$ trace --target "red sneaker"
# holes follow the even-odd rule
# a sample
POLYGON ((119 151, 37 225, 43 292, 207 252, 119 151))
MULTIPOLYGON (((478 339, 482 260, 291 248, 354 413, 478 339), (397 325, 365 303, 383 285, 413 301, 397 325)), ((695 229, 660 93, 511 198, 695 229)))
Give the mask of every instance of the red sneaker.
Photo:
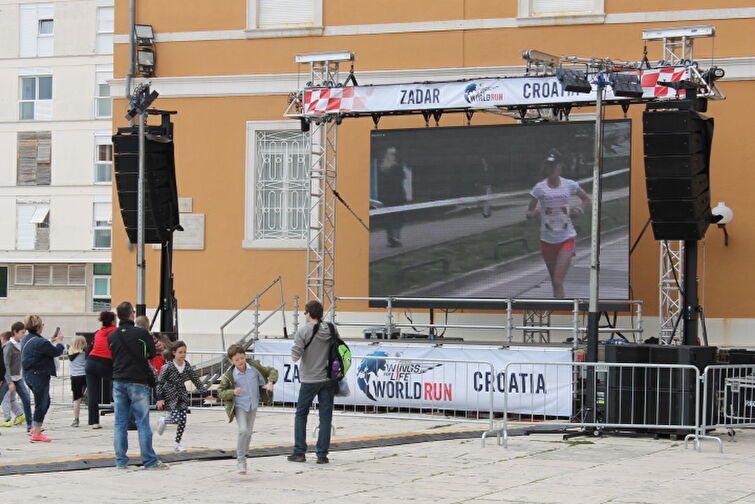
POLYGON ((38 434, 40 435, 34 435, 30 436, 30 441, 35 442, 51 442, 52 440, 44 435, 42 434, 38 434))

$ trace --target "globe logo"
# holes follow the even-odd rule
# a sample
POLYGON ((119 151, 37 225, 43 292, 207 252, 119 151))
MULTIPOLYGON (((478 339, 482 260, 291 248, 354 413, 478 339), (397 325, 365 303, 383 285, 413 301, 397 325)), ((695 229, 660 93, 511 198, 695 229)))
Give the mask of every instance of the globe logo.
MULTIPOLYGON (((369 386, 370 382, 376 379, 379 371, 386 369, 386 359, 379 358, 367 359, 363 360, 358 369, 357 376, 357 385, 359 388, 370 400, 377 401, 371 392, 369 386)), ((383 351, 376 351, 367 356, 388 357, 387 353, 383 351)))

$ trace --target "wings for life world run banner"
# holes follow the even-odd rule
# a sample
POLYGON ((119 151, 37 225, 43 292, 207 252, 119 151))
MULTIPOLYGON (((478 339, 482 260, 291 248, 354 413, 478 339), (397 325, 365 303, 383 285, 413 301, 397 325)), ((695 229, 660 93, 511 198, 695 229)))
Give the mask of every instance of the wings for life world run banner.
MULTIPOLYGON (((506 364, 513 362, 572 362, 571 348, 552 348, 502 349, 493 347, 409 345, 393 344, 368 345, 348 342, 354 357, 346 378, 351 392, 350 397, 336 397, 336 404, 425 409, 429 408, 462 411, 488 411, 490 407, 490 395, 492 390, 494 411, 503 412, 504 391, 508 390, 508 411, 514 413, 567 417, 572 415, 572 375, 570 366, 514 365, 504 372, 506 364), (493 366, 492 373, 490 366, 469 361, 490 362, 493 366), (432 362, 433 359, 451 360, 456 362, 432 362), (408 360, 390 359, 392 357, 410 358, 408 360)), ((264 365, 275 367, 279 372, 279 380, 275 387, 275 401, 295 402, 298 396, 299 380, 298 365, 289 358, 260 355, 256 356, 264 365)), ((255 353, 289 354, 292 341, 260 340, 255 343, 255 353)))

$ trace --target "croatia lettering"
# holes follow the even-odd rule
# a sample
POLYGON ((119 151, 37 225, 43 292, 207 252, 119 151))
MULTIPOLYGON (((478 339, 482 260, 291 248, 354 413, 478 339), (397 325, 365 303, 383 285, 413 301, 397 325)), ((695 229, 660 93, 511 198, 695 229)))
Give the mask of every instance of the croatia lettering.
POLYGON ((500 393, 519 394, 547 394, 546 382, 543 373, 509 372, 508 378, 503 371, 493 375, 490 371, 484 372, 477 371, 473 375, 473 387, 476 392, 490 392, 491 389, 500 393))

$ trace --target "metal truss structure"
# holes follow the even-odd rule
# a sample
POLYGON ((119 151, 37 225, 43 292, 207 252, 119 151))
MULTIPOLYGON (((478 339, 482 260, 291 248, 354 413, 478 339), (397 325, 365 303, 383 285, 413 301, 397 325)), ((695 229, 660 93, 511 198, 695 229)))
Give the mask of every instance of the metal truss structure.
MULTIPOLYGON (((371 117, 376 125, 383 115, 422 115, 428 123, 432 116, 438 121, 442 114, 463 112, 470 118, 478 111, 509 115, 518 113, 522 119, 537 110, 537 119, 567 119, 571 107, 596 106, 596 94, 566 93, 556 77, 559 69, 582 67, 585 79, 607 79, 613 74, 625 73, 640 78, 646 74, 674 75, 678 82, 671 82, 655 76, 655 90, 644 86, 642 96, 627 98, 616 96, 605 97, 604 105, 621 105, 625 110, 628 105, 682 99, 686 96, 678 90, 691 86, 697 89, 697 99, 725 99, 714 81, 724 73, 714 67, 704 73, 692 59, 694 38, 714 35, 714 27, 691 27, 643 32, 644 40, 658 40, 663 42, 664 59, 653 67, 645 56, 641 61, 631 62, 568 56, 553 56, 537 51, 524 51, 523 56, 528 62, 525 76, 502 79, 480 79, 465 81, 392 85, 358 86, 352 70, 344 79, 338 63, 353 62, 354 54, 348 51, 297 55, 296 62, 310 64, 310 80, 304 88, 291 93, 284 117, 300 119, 303 131, 309 131, 311 140, 310 191, 310 222, 307 244, 306 290, 307 298, 320 300, 327 309, 334 310, 336 218, 337 128, 343 119, 353 117, 371 117), (441 92, 442 86, 476 90, 484 99, 433 101, 441 92), (518 92, 497 94, 485 90, 496 87, 520 91, 528 86, 555 93, 526 97, 518 92), (669 88, 677 90, 667 94, 656 91, 669 88), (497 102, 495 96, 507 97, 497 102)), ((661 323, 663 340, 681 333, 680 328, 674 329, 682 303, 680 290, 683 243, 675 249, 661 250, 661 323)), ((466 92, 456 93, 468 97, 466 92)))
POLYGON ((660 241, 659 315, 660 328, 658 337, 663 344, 681 344, 684 326, 683 313, 684 308, 683 283, 683 275, 684 241, 660 241))

